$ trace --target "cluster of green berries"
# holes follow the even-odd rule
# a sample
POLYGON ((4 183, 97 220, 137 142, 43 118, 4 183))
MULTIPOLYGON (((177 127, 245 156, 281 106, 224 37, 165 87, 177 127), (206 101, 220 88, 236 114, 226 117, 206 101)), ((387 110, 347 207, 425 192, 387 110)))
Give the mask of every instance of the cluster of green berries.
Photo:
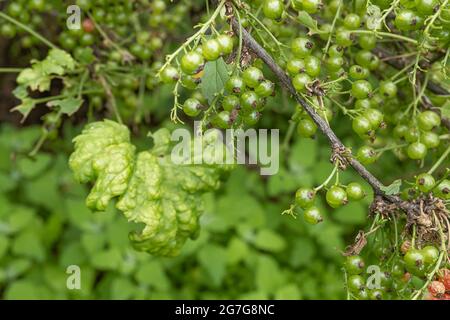
POLYGON ((393 274, 387 271, 380 270, 379 278, 380 282, 378 287, 376 282, 371 282, 368 276, 372 273, 366 273, 366 264, 363 258, 358 255, 347 256, 344 265, 347 276, 346 287, 350 294, 355 298, 359 300, 381 300, 389 298, 389 294, 392 289, 393 281, 393 274))
MULTIPOLYGON (((237 72, 230 77, 224 85, 224 91, 214 103, 214 112, 209 113, 210 119, 208 119, 213 126, 221 128, 238 127, 245 125, 251 126, 257 123, 260 118, 261 113, 266 103, 266 98, 275 94, 275 84, 265 78, 261 67, 256 62, 242 71, 237 72)), ((235 38, 224 32, 215 38, 205 39, 200 46, 184 54, 181 58, 179 68, 168 66, 161 72, 161 79, 165 84, 180 81, 182 86, 189 90, 197 90, 202 80, 205 64, 229 55, 233 52, 235 38)), ((190 117, 198 117, 202 111, 208 110, 211 106, 205 98, 200 98, 198 92, 183 102, 183 112, 190 117)))
MULTIPOLYGON (((51 4, 44 0, 15 0, 6 4, 4 9, 2 9, 5 13, 23 24, 33 28, 41 28, 45 23, 41 14, 45 11, 51 9, 51 4)), ((28 49, 39 44, 39 40, 25 32, 22 28, 17 27, 15 24, 2 20, 0 27, 0 36, 8 38, 20 37, 20 46, 25 49, 28 49)))
MULTIPOLYGON (((333 208, 337 208, 347 204, 349 200, 359 201, 365 197, 365 193, 362 187, 359 183, 353 182, 344 187, 337 185, 333 185, 327 190, 325 198, 328 205, 333 208)), ((303 215, 306 222, 314 225, 323 221, 323 218, 319 208, 314 206, 317 192, 315 189, 305 188, 301 188, 296 191, 295 200, 296 206, 297 206, 304 210, 303 215)))
POLYGON ((403 256, 403 260, 406 270, 413 275, 419 277, 424 277, 435 265, 438 259, 439 255, 439 250, 435 247, 431 245, 425 246, 421 249, 411 248, 413 247, 407 248, 407 246, 403 245, 403 249, 407 249, 403 256))
POLYGON ((410 199, 408 198, 420 196, 421 193, 432 193, 436 197, 446 200, 450 199, 450 179, 443 179, 440 181, 436 181, 432 174, 428 173, 422 173, 417 175, 415 181, 410 188, 406 188, 402 193, 402 197, 405 199, 410 199))

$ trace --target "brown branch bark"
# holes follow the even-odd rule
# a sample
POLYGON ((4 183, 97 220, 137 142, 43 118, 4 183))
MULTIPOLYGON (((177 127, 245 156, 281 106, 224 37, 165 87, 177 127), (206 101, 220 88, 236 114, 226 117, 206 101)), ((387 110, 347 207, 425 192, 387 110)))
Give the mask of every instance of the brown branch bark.
MULTIPOLYGON (((265 64, 269 67, 281 83, 310 116, 317 125, 318 127, 328 139, 333 150, 337 149, 347 149, 327 123, 327 122, 318 115, 313 107, 298 94, 292 84, 291 80, 285 72, 278 65, 266 50, 242 27, 242 33, 243 43, 254 52, 257 56, 263 60, 265 64)), ((386 200, 400 208, 406 211, 410 211, 410 206, 408 202, 403 201, 400 197, 393 195, 388 195, 382 190, 383 184, 373 175, 356 159, 351 155, 347 155, 346 159, 348 162, 360 176, 370 184, 376 195, 383 197, 386 200)), ((235 35, 240 33, 240 26, 238 21, 233 16, 230 20, 235 35)))

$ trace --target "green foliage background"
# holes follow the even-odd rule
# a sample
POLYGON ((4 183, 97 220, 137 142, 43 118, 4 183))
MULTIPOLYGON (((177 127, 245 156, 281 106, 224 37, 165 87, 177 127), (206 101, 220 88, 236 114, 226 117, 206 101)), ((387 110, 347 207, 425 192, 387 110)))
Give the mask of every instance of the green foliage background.
MULTIPOLYGON (((295 219, 280 214, 289 204, 298 186, 319 184, 331 170, 328 147, 317 140, 296 139, 279 173, 263 179, 258 171, 241 166, 232 172, 219 192, 205 195, 207 209, 201 220, 202 228, 200 239, 189 241, 178 258, 157 258, 133 250, 126 236, 134 226, 112 207, 104 213, 92 213, 84 206, 88 188, 75 182, 67 164, 67 157, 72 150, 71 138, 80 131, 80 127, 64 126, 64 139, 54 141, 32 161, 25 156, 41 133, 39 127, 16 128, 2 124, 0 136, 0 294, 3 299, 29 298, 48 299, 173 299, 235 299, 249 298, 254 299, 331 299, 344 298, 343 277, 340 269, 342 261, 340 252, 364 223, 369 199, 364 204, 354 203, 333 212, 320 203, 327 215, 325 222, 315 227, 307 226, 301 217, 295 219), (66 268, 70 265, 81 266, 81 290, 68 290, 66 286, 66 268)), ((151 144, 148 138, 138 142, 143 146, 151 144)), ((344 181, 356 178, 349 173, 344 175, 344 181)))
MULTIPOLYGON (((206 210, 201 220, 202 228, 199 239, 187 243, 178 258, 158 258, 134 251, 131 247, 127 235, 135 226, 112 207, 103 213, 91 213, 84 204, 89 188, 75 182, 67 164, 68 156, 73 150, 72 138, 80 133, 84 124, 102 118, 103 114, 85 114, 83 109, 79 119, 65 119, 60 135, 47 141, 43 149, 33 160, 26 156, 42 134, 39 126, 16 127, 4 122, 0 124, 0 299, 336 299, 345 298, 341 251, 352 242, 358 231, 366 225, 368 206, 371 201, 371 190, 364 184, 368 197, 357 203, 352 203, 332 211, 319 196, 317 203, 324 215, 324 222, 316 226, 307 225, 300 216, 296 219, 280 215, 290 204, 298 187, 317 186, 328 176, 333 167, 330 163, 330 149, 328 143, 320 136, 313 140, 294 137, 287 149, 282 150, 281 167, 278 175, 262 178, 257 170, 241 166, 231 172, 219 191, 205 195, 206 210), (66 268, 71 265, 78 265, 81 269, 81 290, 68 290, 66 268)), ((143 149, 151 147, 151 140, 145 137, 148 130, 154 131, 159 127, 174 127, 167 121, 172 103, 172 87, 161 86, 145 96, 143 114, 151 114, 152 126, 134 136, 134 142, 143 149)), ((275 98, 270 99, 259 125, 263 128, 279 128, 281 141, 285 136, 295 106, 288 96, 280 90, 275 98)), ((417 168, 413 162, 401 163, 393 154, 383 154, 382 159, 368 168, 388 185, 400 176, 410 178, 417 168)), ((352 136, 350 119, 337 116, 333 120, 333 128, 346 145, 356 148, 362 145, 362 141, 352 136)), ((126 120, 135 114, 122 99, 118 99, 118 109, 126 120)), ((350 169, 340 175, 343 184, 353 181, 363 182, 350 169)), ((178 44, 174 40, 167 46, 175 48, 178 44)), ((191 29, 182 23, 183 32, 191 29)), ((20 56, 26 65, 30 59, 20 56)))

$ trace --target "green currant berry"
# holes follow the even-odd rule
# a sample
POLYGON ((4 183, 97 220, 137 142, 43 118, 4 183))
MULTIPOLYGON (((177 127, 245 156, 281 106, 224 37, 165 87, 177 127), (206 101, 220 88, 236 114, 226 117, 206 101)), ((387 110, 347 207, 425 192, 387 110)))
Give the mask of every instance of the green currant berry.
POLYGON ((5 37, 9 38, 13 38, 16 34, 17 30, 16 29, 13 25, 8 23, 4 23, 0 28, 0 34, 5 37))
POLYGON ((360 200, 365 197, 365 193, 362 187, 359 183, 353 182, 351 183, 349 183, 346 188, 346 192, 349 199, 354 200, 360 200))
POLYGON ((369 295, 369 299, 372 300, 383 300, 384 292, 380 289, 374 289, 370 291, 369 295))
POLYGON ((298 125, 297 127, 297 131, 300 136, 306 138, 310 138, 314 136, 317 130, 317 126, 311 119, 307 118, 300 120, 298 125))
POLYGON ((363 258, 358 255, 354 255, 352 256, 348 256, 346 259, 345 264, 345 268, 348 274, 351 275, 358 275, 364 272, 365 264, 363 258))
POLYGON ((417 118, 419 128, 425 131, 429 131, 435 127, 439 126, 441 122, 441 120, 440 116, 436 113, 432 111, 423 111, 417 118))
POLYGON ((252 126, 256 124, 259 120, 261 116, 261 113, 257 111, 253 111, 243 117, 243 118, 245 125, 250 126, 252 126))
POLYGON ((434 265, 438 259, 439 255, 439 251, 436 247, 429 245, 421 249, 421 252, 424 258, 424 264, 429 267, 434 265))
POLYGON ((59 41, 62 47, 67 50, 72 50, 77 46, 77 42, 75 38, 68 34, 64 32, 62 32, 59 37, 59 41))
POLYGON ((231 120, 230 113, 227 111, 222 111, 215 116, 212 122, 214 126, 221 128, 221 129, 225 129, 229 128, 232 122, 231 120))
POLYGON ((237 96, 233 95, 227 95, 229 96, 225 96, 222 103, 222 106, 225 111, 231 111, 234 109, 238 109, 240 106, 240 100, 237 96))
POLYGON ((335 72, 342 68, 343 63, 344 65, 344 60, 343 58, 338 56, 336 57, 329 56, 326 62, 327 69, 331 71, 331 72, 335 72))
POLYGON ((305 62, 303 59, 293 58, 294 59, 290 59, 287 63, 286 68, 289 75, 294 76, 302 72, 305 72, 305 62))
POLYGON ((320 74, 321 68, 321 63, 320 59, 314 56, 310 55, 305 58, 305 70, 308 75, 314 78, 315 77, 316 77, 320 74))
POLYGON ((312 206, 305 209, 303 216, 306 222, 310 224, 315 225, 323 221, 323 218, 321 214, 319 209, 316 207, 312 206))
POLYGON ((357 158, 362 164, 366 165, 371 164, 375 162, 377 158, 377 154, 375 150, 372 147, 368 146, 363 146, 357 150, 357 158))
POLYGON ((300 0, 302 9, 308 13, 310 14, 314 14, 318 12, 321 8, 322 7, 322 3, 321 0, 300 0))
POLYGON ((300 206, 301 208, 305 209, 312 206, 314 204, 316 192, 312 189, 306 188, 301 188, 299 189, 298 189, 295 196, 296 204, 300 206))
POLYGON ((364 80, 355 80, 357 81, 353 82, 351 92, 352 96, 356 98, 357 99, 364 99, 368 97, 372 94, 372 87, 370 83, 368 81, 364 80))
POLYGON ((95 36, 91 33, 85 33, 81 36, 80 40, 80 44, 83 46, 90 46, 94 44, 95 42, 95 36))
POLYGON ((406 31, 415 30, 421 26, 424 20, 413 11, 411 10, 405 9, 399 11, 396 16, 394 22, 397 28, 402 31, 406 31))
POLYGON ((380 63, 380 59, 371 52, 367 50, 361 50, 356 54, 355 59, 357 63, 357 64, 370 70, 375 70, 379 67, 380 63))
POLYGON ((419 160, 424 159, 427 153, 427 148, 423 143, 419 142, 414 142, 410 144, 407 149, 407 153, 409 157, 410 158, 414 160, 419 160))
POLYGON ((228 92, 230 93, 239 94, 243 93, 246 87, 246 86, 243 79, 241 77, 237 76, 233 76, 226 82, 225 86, 228 92))
POLYGON ((240 102, 241 109, 246 113, 249 113, 257 109, 259 109, 258 108, 260 104, 260 100, 257 94, 253 91, 246 91, 241 95, 240 102))
POLYGON ((275 93, 275 84, 272 82, 268 80, 264 80, 255 88, 255 92, 257 93, 259 97, 265 98, 271 96, 273 96, 275 93))
POLYGON ((368 119, 370 123, 372 128, 377 128, 382 124, 384 117, 383 113, 376 109, 372 108, 369 108, 364 111, 363 116, 368 119))
POLYGON ((410 143, 418 141, 420 134, 419 130, 415 127, 414 126, 410 126, 406 132, 405 135, 405 140, 410 143))
POLYGON ((217 37, 217 40, 220 46, 220 49, 221 55, 227 55, 231 53, 232 53, 234 45, 232 37, 228 36, 230 35, 222 34, 217 37))
POLYGON ((421 251, 416 249, 411 249, 405 254, 404 258, 404 262, 407 270, 411 273, 418 276, 422 276, 425 268, 424 265, 424 259, 425 259, 421 251))
POLYGON ((185 114, 191 117, 195 117, 198 116, 201 111, 202 107, 201 103, 198 100, 194 98, 190 98, 186 100, 183 105, 183 110, 185 114))
POLYGON ((426 131, 421 133, 421 141, 428 149, 432 149, 438 147, 440 143, 440 139, 438 135, 438 134, 435 133, 430 131, 426 131))
POLYGON ((343 22, 345 27, 350 30, 358 29, 359 28, 361 24, 361 20, 359 16, 357 14, 351 13, 344 18, 344 22, 343 22))
POLYGON ((200 82, 201 82, 201 79, 190 75, 183 75, 181 79, 181 83, 183 86, 184 87, 190 90, 195 90, 200 82))
POLYGON ((356 100, 354 106, 355 109, 366 109, 371 108, 371 103, 369 99, 358 99, 360 100, 356 100))
POLYGON ((366 50, 370 50, 369 51, 375 48, 376 46, 377 39, 375 35, 373 34, 361 34, 358 40, 360 47, 366 50))
POLYGON ((401 139, 405 137, 405 135, 409 128, 405 125, 401 124, 398 124, 395 128, 394 126, 393 133, 394 137, 398 139, 401 139))
POLYGON ((181 68, 183 72, 189 75, 195 74, 199 72, 202 67, 204 63, 204 59, 202 55, 198 52, 196 51, 192 51, 187 53, 182 57, 181 62, 181 68))
POLYGON ((175 67, 171 66, 168 66, 161 71, 160 77, 162 82, 165 83, 172 83, 176 81, 180 78, 180 76, 177 69, 175 67))
POLYGON ((384 97, 388 98, 392 98, 396 96, 397 94, 397 87, 395 83, 391 81, 385 81, 381 83, 379 88, 380 92, 384 97))
POLYGON ((449 200, 450 198, 450 180, 446 179, 445 179, 437 186, 437 190, 436 195, 441 198, 445 200, 449 200))
POLYGON ((264 76, 262 71, 259 68, 255 67, 249 67, 243 72, 242 77, 244 82, 247 86, 251 88, 255 88, 264 80, 264 76))
POLYGON ((202 46, 202 53, 205 60, 209 61, 213 61, 217 60, 220 56, 221 52, 221 50, 219 42, 215 39, 210 39, 206 41, 205 41, 202 46))
POLYGON ((403 276, 405 272, 405 271, 403 263, 397 262, 395 263, 394 263, 391 269, 391 272, 392 276, 398 278, 403 276))
POLYGON ((333 186, 327 191, 326 196, 326 200, 329 205, 333 208, 336 208, 346 204, 348 202, 347 197, 346 191, 342 188, 338 186, 333 186))
POLYGON ((416 183, 418 187, 421 192, 428 192, 432 190, 430 189, 433 189, 435 185, 435 180, 431 174, 425 173, 421 173, 423 174, 418 175, 416 179, 416 183))
POLYGON ((359 292, 365 288, 365 281, 363 277, 359 275, 352 275, 348 277, 347 284, 349 290, 354 293, 358 293, 359 292))
POLYGON ((310 56, 314 48, 314 42, 313 42, 309 39, 304 37, 300 37, 294 39, 291 44, 291 48, 292 52, 296 57, 301 58, 305 58, 308 56, 310 56))
POLYGON ((294 88, 299 92, 306 92, 307 85, 312 81, 309 75, 305 73, 300 73, 295 76, 292 81, 293 83, 294 88))
POLYGON ((344 53, 344 48, 341 46, 337 45, 333 45, 329 48, 328 53, 330 57, 342 57, 344 53))
POLYGON ((336 33, 336 43, 341 46, 344 47, 348 47, 352 45, 354 37, 351 31, 344 29, 338 29, 336 33))
POLYGON ((364 116, 360 115, 353 119, 352 124, 352 128, 358 135, 363 136, 369 134, 372 129, 373 128, 370 120, 364 116))
POLYGON ((370 71, 366 68, 362 67, 358 65, 354 65, 350 67, 349 72, 350 77, 355 80, 361 80, 365 79, 370 75, 370 71))
POLYGON ((415 2, 416 10, 422 15, 429 15, 433 13, 435 9, 437 9, 439 5, 439 1, 437 0, 415 0, 415 2))
POLYGON ((282 17, 284 10, 284 4, 282 0, 264 0, 263 8, 263 12, 266 17, 273 20, 280 20, 282 17))

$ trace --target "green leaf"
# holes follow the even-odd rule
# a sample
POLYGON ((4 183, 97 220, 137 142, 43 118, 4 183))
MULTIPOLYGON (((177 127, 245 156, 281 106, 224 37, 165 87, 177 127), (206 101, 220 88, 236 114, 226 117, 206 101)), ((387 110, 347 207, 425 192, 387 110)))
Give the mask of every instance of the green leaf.
POLYGON ((233 237, 230 241, 227 248, 227 258, 228 262, 230 265, 234 265, 244 260, 247 256, 249 252, 249 248, 247 244, 243 241, 237 237, 233 237))
POLYGON ((37 90, 41 92, 46 91, 50 88, 50 82, 51 78, 47 75, 43 73, 41 69, 38 67, 33 66, 33 68, 27 68, 21 71, 17 79, 17 83, 26 87, 30 87, 31 90, 35 91, 37 90))
POLYGON ((201 89, 202 93, 207 99, 210 104, 212 103, 216 95, 222 91, 225 85, 229 78, 227 66, 223 58, 219 58, 219 59, 215 61, 211 61, 207 62, 204 69, 204 73, 201 84, 201 89))
POLYGON ((49 154, 40 153, 33 158, 25 157, 20 157, 18 160, 18 168, 22 175, 26 178, 31 178, 35 177, 45 170, 51 162, 51 158, 49 154))
POLYGON ((214 286, 220 286, 225 275, 226 269, 226 250, 219 246, 212 244, 208 244, 200 250, 197 256, 200 264, 206 271, 210 277, 214 286))
POLYGON ((111 298, 114 299, 124 300, 132 298, 136 290, 136 287, 130 279, 126 278, 117 278, 115 279, 114 279, 111 285, 111 298))
POLYGON ((122 257, 120 251, 114 248, 110 248, 112 249, 108 249, 101 251, 100 251, 91 256, 91 260, 92 266, 101 270, 114 270, 118 269, 120 262, 121 264, 122 257))
POLYGON ((287 285, 282 287, 276 291, 275 295, 275 299, 278 300, 297 300, 301 299, 301 294, 299 289, 297 285, 295 284, 289 284, 287 285))
POLYGON ((5 300, 38 300, 42 298, 41 293, 40 294, 41 289, 39 285, 27 280, 20 280, 13 283, 6 289, 5 296, 5 300))
POLYGON ((58 100, 54 100, 47 103, 47 106, 52 107, 59 107, 61 112, 70 116, 77 112, 81 106, 84 100, 80 99, 71 97, 66 99, 58 100))
POLYGON ((23 117, 22 122, 25 121, 29 114, 35 107, 36 105, 34 100, 30 98, 25 98, 27 99, 22 100, 20 105, 17 106, 12 109, 12 111, 17 111, 21 113, 23 117))
POLYGON ((286 246, 286 243, 283 237, 282 237, 273 231, 269 229, 263 229, 258 232, 254 240, 254 244, 257 248, 271 252, 279 252, 284 250, 286 246))
POLYGON ((450 100, 447 100, 441 108, 441 113, 442 117, 449 118, 450 118, 450 100))
POLYGON ((169 289, 170 285, 169 279, 167 277, 164 270, 159 262, 155 261, 151 261, 140 265, 140 266, 136 272, 135 276, 136 280, 139 284, 151 285, 154 289, 164 291, 169 289))
POLYGON ((52 62, 69 70, 73 70, 75 67, 75 61, 70 54, 63 50, 57 49, 51 49, 48 56, 48 59, 52 61, 52 62))
POLYGON ((286 193, 290 193, 298 188, 298 182, 295 176, 286 169, 281 167, 278 173, 270 176, 268 182, 267 187, 267 191, 270 196, 276 196, 280 194, 286 193))
POLYGON ((0 235, 0 261, 2 260, 3 256, 7 253, 9 245, 9 240, 6 236, 0 235))
POLYGON ((303 266, 307 266, 314 257, 316 250, 315 246, 312 240, 306 237, 298 237, 295 241, 291 251, 291 253, 289 262, 292 267, 297 268, 303 266))
POLYGON ((351 202, 346 205, 334 210, 333 216, 337 221, 351 225, 363 224, 366 219, 367 208, 359 202, 351 202))
POLYGON ((152 135, 155 139, 155 145, 152 150, 135 153, 135 147, 130 141, 130 133, 127 127, 109 120, 89 124, 75 140, 75 150, 69 160, 69 165, 75 174, 75 178, 80 182, 96 181, 86 201, 87 206, 93 210, 104 211, 113 198, 118 198, 116 206, 130 222, 146 224, 141 230, 130 233, 129 237, 135 249, 161 256, 175 256, 179 254, 183 245, 190 238, 195 240, 199 232, 199 219, 202 212, 202 194, 217 189, 220 184, 220 176, 223 172, 234 167, 223 162, 224 152, 217 152, 217 148, 225 148, 219 139, 219 131, 210 131, 190 141, 192 146, 201 143, 200 153, 195 147, 191 149, 193 158, 202 155, 201 164, 194 165, 187 158, 177 154, 179 162, 175 161, 171 149, 170 131, 162 129, 152 135))
POLYGON ((30 231, 28 231, 18 235, 14 240, 12 247, 12 251, 15 255, 27 257, 35 259, 38 261, 44 261, 46 254, 45 249, 42 244, 40 239, 39 239, 38 235, 30 231))
POLYGON ((396 180, 388 186, 382 186, 381 189, 386 195, 394 195, 399 193, 401 185, 402 185, 402 180, 400 179, 398 179, 396 180))
POLYGON ((258 259, 258 263, 255 276, 255 283, 258 290, 264 292, 268 294, 272 294, 284 284, 286 279, 276 260, 269 256, 260 255, 258 259))
POLYGON ((299 11, 298 16, 298 21, 309 29, 309 35, 310 35, 321 32, 318 27, 317 21, 310 16, 306 11, 299 11))
POLYGON ((20 231, 30 225, 33 221, 34 216, 35 212, 33 210, 26 207, 18 206, 17 205, 11 213, 10 212, 9 218, 8 220, 11 231, 15 233, 20 231))

